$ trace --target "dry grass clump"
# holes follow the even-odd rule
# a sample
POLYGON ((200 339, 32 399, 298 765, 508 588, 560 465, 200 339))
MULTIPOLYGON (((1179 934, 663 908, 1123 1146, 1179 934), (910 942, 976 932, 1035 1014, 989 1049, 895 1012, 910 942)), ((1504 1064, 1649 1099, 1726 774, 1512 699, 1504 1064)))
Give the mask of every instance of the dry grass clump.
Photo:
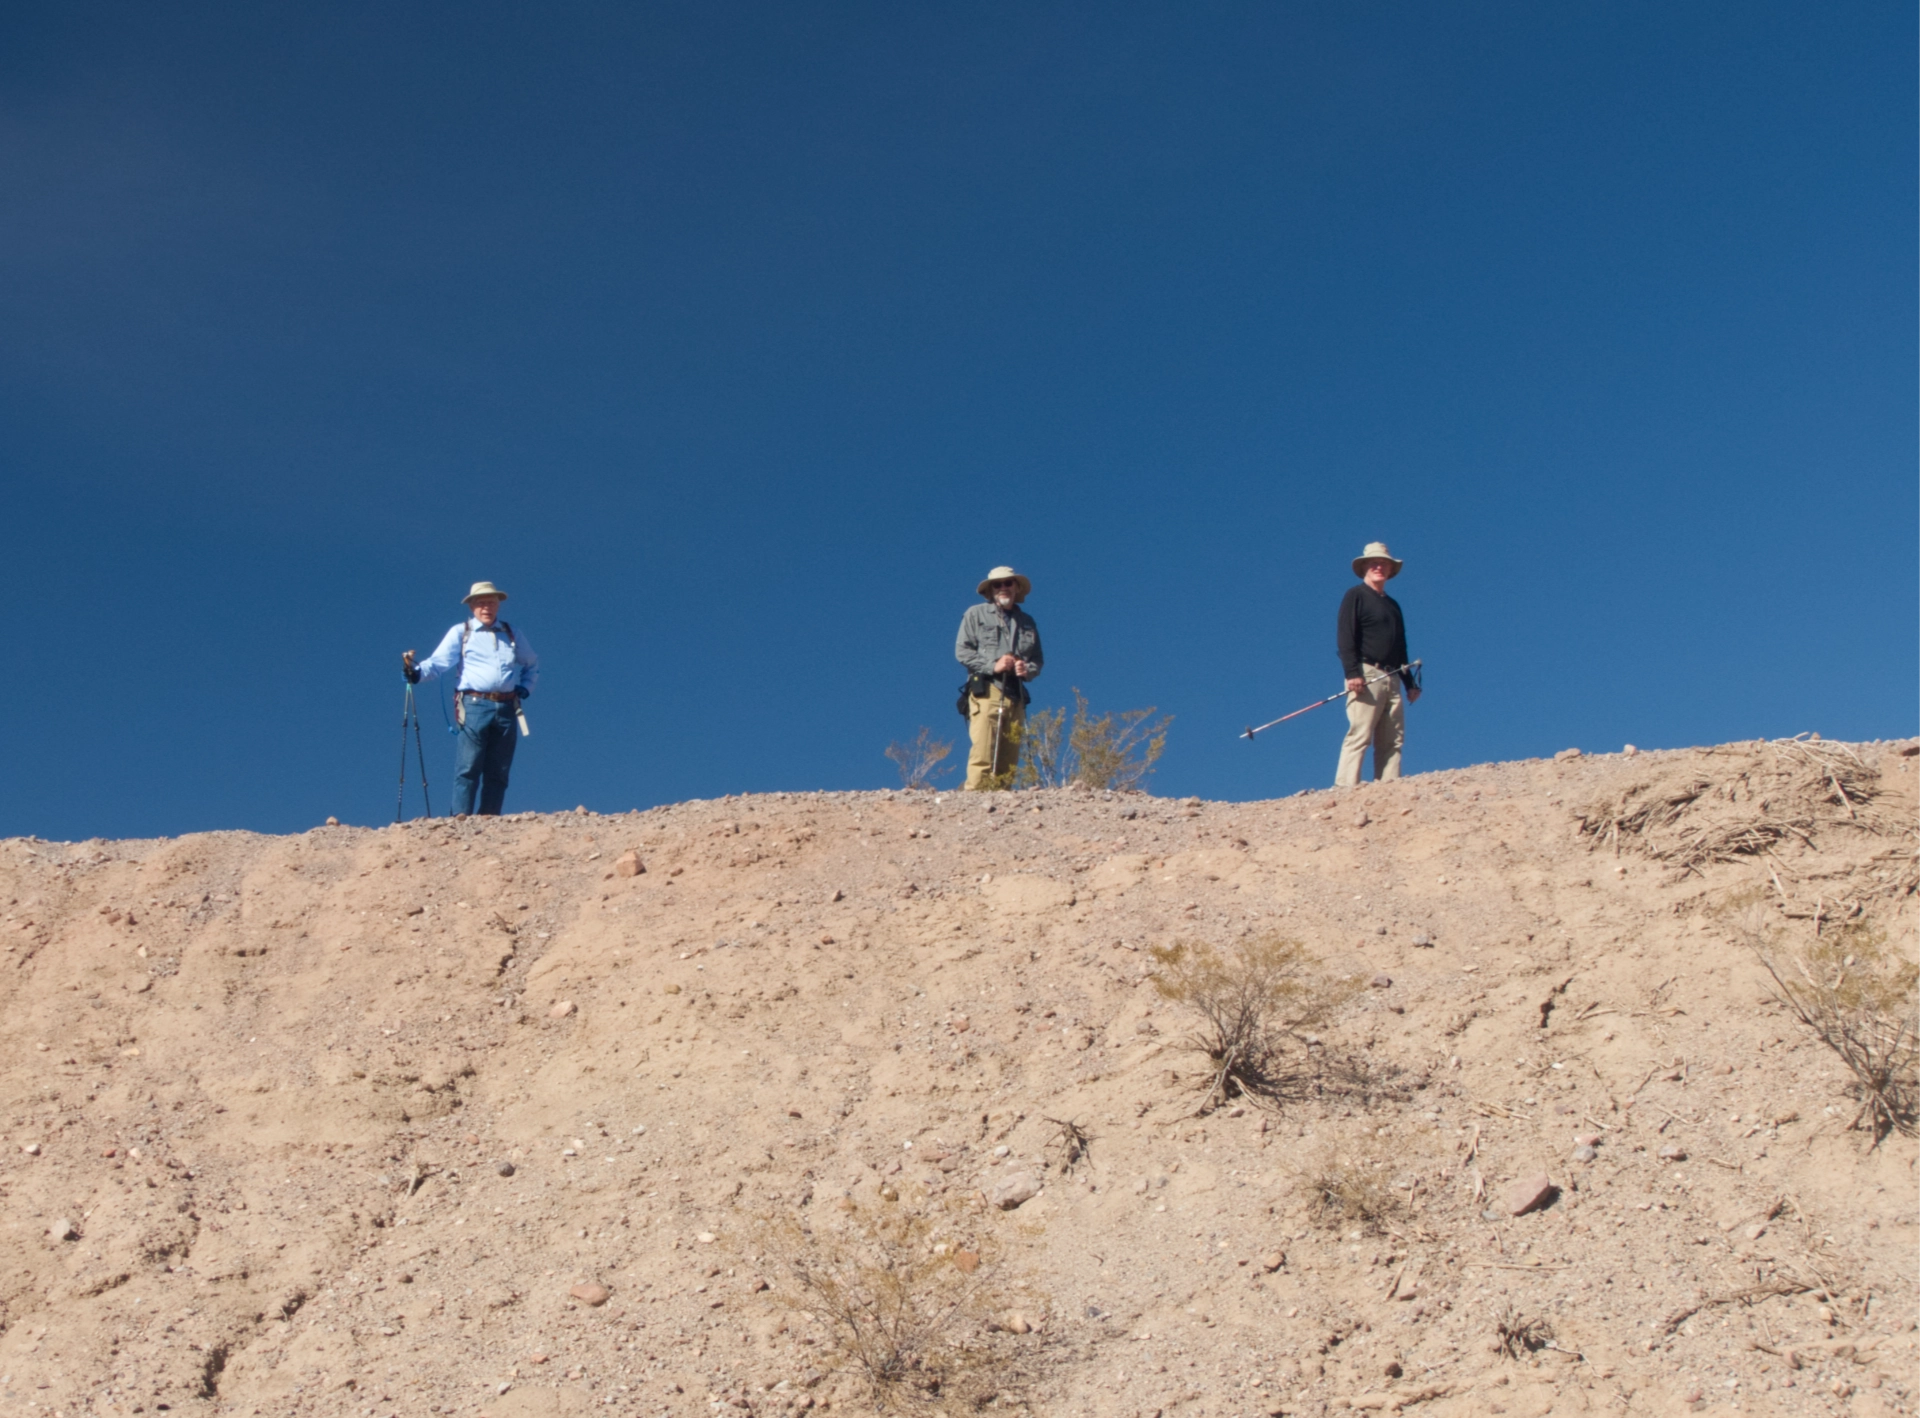
POLYGON ((1817 829, 1845 822, 1878 834, 1892 826, 1869 808, 1878 791, 1879 773, 1851 747, 1803 736, 1766 744, 1757 762, 1719 779, 1690 768, 1664 781, 1639 782, 1614 798, 1600 800, 1579 811, 1580 829, 1591 847, 1634 848, 1647 856, 1693 872, 1706 864, 1759 854, 1792 838, 1811 843, 1817 829))
POLYGON ((1357 985, 1332 979, 1319 970, 1317 961, 1301 943, 1273 934, 1243 940, 1223 950, 1207 943, 1181 943, 1150 949, 1157 968, 1154 981, 1158 994, 1196 1010, 1202 1022, 1188 1044, 1208 1057, 1214 1066, 1200 1112, 1240 1094, 1270 1100, 1281 1098, 1303 1070, 1289 1067, 1289 1054, 1298 1047, 1304 1064, 1306 1046, 1294 1032, 1322 1022, 1357 991, 1357 985))
POLYGON ((1084 1163, 1091 1169, 1093 1165, 1091 1155, 1094 1136, 1086 1131, 1078 1120, 1058 1119, 1043 1115, 1043 1119, 1056 1129, 1044 1147, 1048 1158, 1064 1175, 1071 1175, 1080 1164, 1084 1163))
POLYGON ((1559 1347, 1554 1343, 1554 1328, 1545 1318, 1528 1317, 1509 1304, 1495 1318, 1495 1341, 1501 1354, 1511 1359, 1519 1359, 1543 1349, 1559 1347))
POLYGON ((1911 1136, 1920 1130, 1920 964, 1889 950, 1884 930, 1864 919, 1829 928, 1809 942, 1794 944, 1761 911, 1752 911, 1741 931, 1767 972, 1774 996, 1841 1059, 1853 1076, 1852 1094, 1861 1104, 1849 1127, 1869 1126, 1875 1147, 1892 1131, 1911 1136))
POLYGON ((1330 1145, 1310 1157, 1297 1174, 1297 1187, 1311 1214, 1322 1224, 1334 1226, 1361 1225, 1381 1232, 1389 1229, 1409 1212, 1408 1200, 1394 1187, 1390 1161, 1367 1150, 1330 1145))
MULTIPOLYGON (((1012 1289, 1004 1256, 989 1234, 970 1234, 964 1219, 949 1215, 925 1215, 890 1205, 881 1209, 855 1208, 809 1225, 797 1219, 770 1221, 761 1229, 762 1246, 775 1272, 774 1294, 811 1310, 825 1322, 830 1351, 865 1383, 876 1408, 924 1414, 969 1412, 1023 1387, 1037 1340, 1019 1337, 1037 1326, 1034 1320, 1006 1313, 1012 1289)), ((1044 1305, 1029 1297, 1026 1311, 1037 1316, 1044 1305)))

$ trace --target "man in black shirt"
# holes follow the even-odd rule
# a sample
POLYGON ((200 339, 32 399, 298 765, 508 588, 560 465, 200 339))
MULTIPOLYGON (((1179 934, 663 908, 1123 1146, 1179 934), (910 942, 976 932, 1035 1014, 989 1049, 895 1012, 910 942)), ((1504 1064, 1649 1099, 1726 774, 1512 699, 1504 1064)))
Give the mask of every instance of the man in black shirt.
POLYGON ((1341 603, 1337 623, 1337 648, 1346 678, 1349 729, 1341 748, 1335 787, 1359 786, 1366 749, 1373 748, 1375 780, 1398 779, 1404 730, 1404 703, 1418 700, 1421 691, 1402 667, 1409 663, 1401 606, 1385 592, 1385 582, 1398 574, 1403 563, 1392 557, 1385 543, 1370 543, 1351 566, 1363 583, 1348 590, 1341 603))

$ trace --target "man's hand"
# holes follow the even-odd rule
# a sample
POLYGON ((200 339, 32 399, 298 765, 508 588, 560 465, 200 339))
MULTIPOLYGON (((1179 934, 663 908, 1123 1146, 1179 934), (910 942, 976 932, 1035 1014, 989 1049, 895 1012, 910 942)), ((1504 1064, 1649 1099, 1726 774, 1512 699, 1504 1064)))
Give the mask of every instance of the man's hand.
POLYGON ((1417 702, 1423 691, 1417 687, 1411 687, 1407 689, 1407 696, 1408 702, 1417 702))
POLYGON ((530 695, 530 690, 523 686, 515 687, 514 692, 519 702, 523 703, 530 695))
POLYGON ((1360 676, 1346 679, 1346 688, 1349 693, 1361 693, 1365 688, 1365 679, 1360 676))
POLYGON ((1020 659, 1016 659, 1014 669, 1018 678, 1025 679, 1032 676, 1036 668, 1033 663, 1020 659))
POLYGON ((420 673, 415 664, 415 653, 412 649, 402 653, 403 674, 408 683, 417 684, 420 680, 420 673))
POLYGON ((1016 669, 1020 662, 1015 655, 1008 654, 1002 656, 993 663, 993 673, 1000 674, 1016 669))

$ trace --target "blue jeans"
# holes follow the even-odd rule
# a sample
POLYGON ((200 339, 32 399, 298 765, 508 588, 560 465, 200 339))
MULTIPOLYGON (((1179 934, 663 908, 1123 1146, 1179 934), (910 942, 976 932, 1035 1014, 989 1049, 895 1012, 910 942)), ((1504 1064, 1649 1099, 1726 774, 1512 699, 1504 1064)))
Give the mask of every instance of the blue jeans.
POLYGON ((454 814, 474 814, 477 792, 479 815, 499 815, 502 809, 518 737, 516 718, 518 704, 466 697, 462 702, 465 723, 460 729, 451 810, 454 814))

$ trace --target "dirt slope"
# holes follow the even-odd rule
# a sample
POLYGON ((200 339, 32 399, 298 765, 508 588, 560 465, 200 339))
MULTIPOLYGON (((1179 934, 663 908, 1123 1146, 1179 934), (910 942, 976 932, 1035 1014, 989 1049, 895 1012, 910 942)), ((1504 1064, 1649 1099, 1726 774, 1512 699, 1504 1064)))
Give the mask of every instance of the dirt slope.
POLYGON ((1916 770, 1911 745, 1862 744, 1850 794, 1784 798, 1791 748, 1742 743, 1697 751, 1503 764, 1246 806, 1070 792, 995 795, 774 794, 650 810, 136 842, 0 842, 7 990, 0 1019, 0 1398, 6 1413, 530 1414, 865 1411, 805 1303, 756 1256, 767 1216, 829 1228, 889 1206, 938 1210, 1002 1251, 1034 1382, 996 1407, 1049 1414, 1482 1413, 1911 1413, 1915 1385, 1916 1144, 1898 1135, 1869 1151, 1837 1061, 1769 1000, 1734 918, 1758 910, 1802 937, 1866 921, 1912 952, 1916 770), (1179 1047, 1189 1021, 1153 991, 1146 947, 1185 937, 1224 943, 1274 928, 1310 944, 1334 974, 1372 982, 1304 1060, 1362 1057, 1388 1090, 1194 1114, 1205 1061, 1179 1047), (1346 1158, 1407 1205, 1378 1225, 1323 1220, 1301 1180, 1330 1158, 1346 1158), (1706 838, 1788 819, 1752 853, 1681 870, 1706 838), (1050 1119, 1078 1119, 1094 1137, 1091 1162, 1064 1172, 1050 1119), (1542 1322, 1556 1346, 1493 1352, 1499 1316, 1542 1322), (1541 1171, 1559 1188, 1543 1210, 1506 1216, 1505 1189, 1541 1171), (1041 1181, 1037 1197, 1003 1212, 984 1200, 1012 1172, 1041 1181))

